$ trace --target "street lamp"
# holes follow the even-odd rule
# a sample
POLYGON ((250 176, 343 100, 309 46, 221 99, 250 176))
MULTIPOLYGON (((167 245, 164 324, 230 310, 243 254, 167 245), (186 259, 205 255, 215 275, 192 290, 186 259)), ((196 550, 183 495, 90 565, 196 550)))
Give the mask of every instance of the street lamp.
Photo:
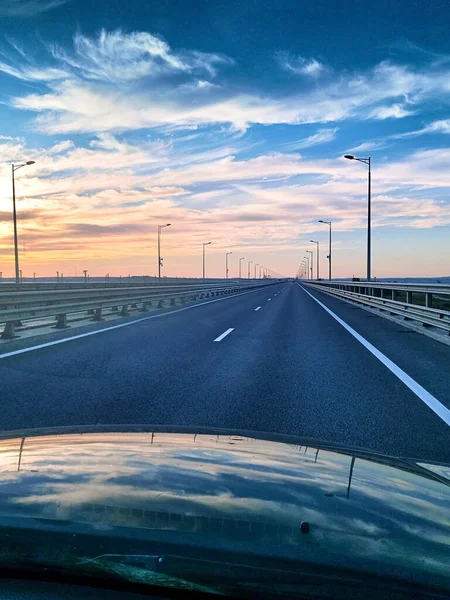
POLYGON ((311 262, 309 263, 310 269, 310 278, 312 281, 313 277, 313 264, 314 252, 309 250, 307 250, 308 253, 311 254, 311 262))
POLYGON ((329 280, 331 280, 332 276, 332 268, 331 247, 331 232, 332 228, 331 221, 329 221, 319 220, 319 223, 329 224, 329 255, 327 256, 329 263, 329 280))
POLYGON ((241 279, 241 261, 245 259, 245 257, 241 257, 239 260, 239 279, 241 279))
POLYGON ((311 277, 309 277, 310 273, 310 260, 309 256, 304 257, 304 258, 307 262, 307 269, 306 278, 307 280, 311 277))
POLYGON ((260 265, 259 274, 259 279, 263 278, 261 276, 261 275, 263 267, 264 266, 260 265))
POLYGON ((363 158, 358 158, 351 155, 345 155, 344 158, 351 160, 356 160, 365 164, 368 166, 368 201, 367 224, 367 281, 371 281, 371 157, 363 158))
POLYGON ((320 261, 319 256, 319 241, 310 240, 311 243, 315 243, 317 246, 317 261, 316 272, 317 280, 321 279, 320 278, 319 271, 319 265, 320 261))
POLYGON ((163 260, 161 256, 160 249, 160 243, 161 229, 169 226, 172 224, 166 224, 164 225, 158 225, 158 282, 160 282, 161 272, 162 262, 163 260))
POLYGON ((249 261, 248 264, 248 279, 250 279, 250 264, 254 263, 252 262, 254 261, 249 261))
POLYGON ((203 243, 203 257, 202 266, 203 266, 202 270, 203 280, 205 279, 205 246, 209 245, 213 242, 209 241, 211 242, 203 243))
POLYGON ((256 263, 254 266, 254 277, 256 280, 256 275, 257 267, 259 264, 260 263, 256 263))
POLYGON ((229 273, 228 264, 228 256, 232 254, 232 252, 228 252, 227 254, 226 252, 226 279, 228 279, 228 271, 229 273))
POLYGON ((19 169, 25 166, 32 165, 36 162, 31 160, 16 166, 12 163, 12 181, 13 203, 13 217, 14 239, 15 263, 15 274, 16 284, 20 283, 19 261, 18 250, 17 218, 16 208, 15 189, 15 180, 14 173, 19 169))
POLYGON ((308 259, 304 258, 301 264, 302 269, 302 273, 303 277, 307 279, 308 270, 306 270, 306 276, 305 273, 305 269, 307 269, 307 265, 306 260, 308 259))

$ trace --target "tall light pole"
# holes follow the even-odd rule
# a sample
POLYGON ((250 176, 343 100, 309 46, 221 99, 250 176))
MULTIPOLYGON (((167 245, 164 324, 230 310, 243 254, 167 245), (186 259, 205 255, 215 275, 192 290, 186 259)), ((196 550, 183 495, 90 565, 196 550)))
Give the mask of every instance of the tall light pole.
POLYGON ((308 270, 307 272, 306 270, 306 277, 305 274, 305 269, 307 269, 306 259, 304 258, 301 264, 302 270, 302 274, 305 279, 307 279, 308 270))
POLYGON ((319 256, 319 241, 310 240, 311 243, 315 243, 317 245, 317 249, 316 268, 316 277, 318 281, 320 279, 319 270, 320 259, 319 256))
POLYGON ((227 254, 226 252, 226 279, 228 279, 228 271, 229 273, 228 264, 228 256, 232 254, 232 252, 228 252, 227 254))
POLYGON ((358 158, 351 155, 345 155, 344 157, 350 160, 356 160, 365 164, 368 166, 368 200, 367 223, 367 281, 371 281, 371 157, 363 158, 358 158))
POLYGON ((264 266, 260 265, 259 274, 259 279, 261 279, 261 275, 263 267, 264 266))
POLYGON ((163 225, 158 225, 158 276, 158 282, 160 282, 161 274, 162 259, 160 249, 160 245, 161 229, 169 226, 172 224, 167 224, 163 225))
POLYGON ((254 266, 254 278, 256 279, 257 266, 260 264, 258 263, 257 262, 254 266))
POLYGON ((12 181, 13 203, 13 217, 14 239, 15 263, 15 274, 16 284, 20 283, 20 275, 18 249, 17 219, 16 207, 15 188, 15 180, 14 173, 19 169, 25 166, 35 164, 35 161, 28 161, 24 163, 16 166, 12 163, 12 181))
POLYGON ((241 261, 245 259, 245 257, 241 257, 239 260, 239 279, 241 279, 241 261))
POLYGON ((304 258, 307 262, 307 275, 306 279, 308 280, 310 277, 310 260, 309 256, 304 257, 304 258))
POLYGON ((203 281, 205 278, 205 248, 206 246, 211 244, 211 242, 206 242, 208 243, 203 243, 202 262, 202 275, 203 281))
POLYGON ((331 221, 329 221, 319 220, 319 223, 329 224, 329 255, 327 256, 329 264, 329 280, 333 279, 332 278, 332 267, 331 246, 331 242, 332 226, 331 221))
POLYGON ((312 281, 313 277, 313 263, 314 255, 313 251, 307 250, 308 253, 311 254, 311 261, 309 262, 310 270, 310 278, 312 281))
POLYGON ((249 261, 248 264, 248 279, 250 279, 250 266, 253 262, 254 261, 249 261))

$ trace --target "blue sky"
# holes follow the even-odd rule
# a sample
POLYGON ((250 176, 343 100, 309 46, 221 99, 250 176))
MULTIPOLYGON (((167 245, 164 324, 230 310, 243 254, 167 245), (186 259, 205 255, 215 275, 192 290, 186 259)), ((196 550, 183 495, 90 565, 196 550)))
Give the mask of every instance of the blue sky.
POLYGON ((373 158, 373 274, 377 276, 448 276, 450 205, 448 193, 450 114, 450 5, 442 0, 364 3, 354 1, 216 1, 89 2, 82 0, 0 0, 0 254, 4 276, 12 272, 10 163, 30 159, 37 163, 17 173, 23 274, 53 275, 57 269, 68 275, 87 267, 92 275, 156 273, 155 232, 157 223, 173 223, 163 234, 166 275, 201 274, 201 243, 210 240, 208 274, 223 276, 225 251, 232 251, 230 274, 237 274, 237 254, 286 275, 294 275, 313 238, 322 241, 321 268, 325 275, 327 230, 317 220, 333 220, 334 276, 365 275, 366 167, 341 157, 348 152, 373 158))

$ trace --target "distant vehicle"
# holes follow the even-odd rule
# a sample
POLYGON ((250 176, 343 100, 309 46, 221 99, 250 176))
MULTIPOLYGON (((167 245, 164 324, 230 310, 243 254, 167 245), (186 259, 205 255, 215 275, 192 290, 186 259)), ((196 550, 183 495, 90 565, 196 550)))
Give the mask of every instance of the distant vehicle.
POLYGON ((360 278, 358 277, 352 277, 352 281, 355 282, 359 282, 360 280, 360 278))
POLYGON ((177 591, 177 597, 220 596, 247 598, 444 598, 450 593, 450 528, 448 519, 450 503, 450 466, 393 458, 355 449, 284 436, 212 430, 166 431, 162 429, 145 431, 138 427, 121 430, 58 430, 54 436, 39 431, 0 438, 0 522, 2 537, 1 567, 9 582, 38 579, 52 589, 52 581, 119 590, 125 596, 135 591, 163 598, 177 591))

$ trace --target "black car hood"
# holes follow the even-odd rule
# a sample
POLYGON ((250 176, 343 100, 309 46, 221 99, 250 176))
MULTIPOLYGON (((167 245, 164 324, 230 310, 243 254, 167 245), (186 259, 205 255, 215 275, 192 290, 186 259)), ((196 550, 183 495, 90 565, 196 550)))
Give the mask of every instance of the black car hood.
POLYGON ((22 432, 4 436, 0 441, 0 526, 21 520, 80 525, 91 531, 132 531, 153 539, 176 539, 190 545, 264 554, 335 567, 350 567, 374 574, 409 578, 424 583, 437 581, 450 589, 450 466, 421 463, 279 436, 265 439, 227 432, 191 430, 187 432, 146 431, 135 429, 130 431, 46 432, 22 432))

